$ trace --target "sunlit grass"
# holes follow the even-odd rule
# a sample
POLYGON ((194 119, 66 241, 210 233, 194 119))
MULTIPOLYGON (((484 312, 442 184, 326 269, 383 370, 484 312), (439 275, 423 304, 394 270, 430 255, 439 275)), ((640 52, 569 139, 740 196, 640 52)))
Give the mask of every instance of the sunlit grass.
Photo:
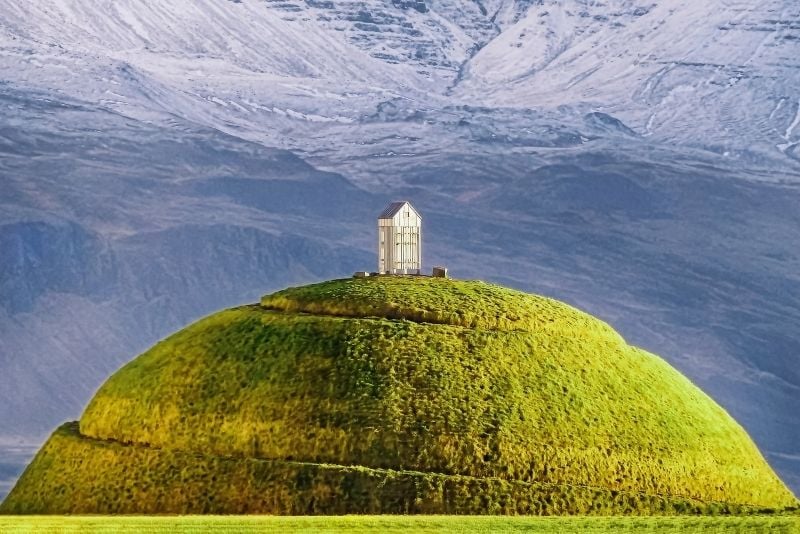
POLYGON ((660 358, 628 345, 608 325, 563 303, 483 283, 416 277, 381 277, 335 281, 282 291, 254 305, 219 312, 176 333, 121 369, 99 391, 76 426, 64 427, 45 445, 0 510, 30 513, 134 512, 319 514, 374 513, 577 514, 582 515, 719 514, 774 510, 796 505, 796 500, 771 470, 743 429, 719 406, 660 358))
POLYGON ((11 534, 27 532, 96 533, 140 532, 144 534, 209 532, 222 533, 278 532, 285 533, 350 533, 354 532, 421 533, 485 532, 490 533, 516 532, 537 533, 642 533, 653 532, 663 534, 676 533, 760 533, 793 534, 800 531, 800 518, 783 516, 733 517, 719 518, 710 517, 602 518, 573 517, 569 518, 454 516, 352 516, 318 517, 220 516, 146 517, 138 516, 104 517, 91 516, 69 517, 62 516, 0 517, 0 531, 11 534))

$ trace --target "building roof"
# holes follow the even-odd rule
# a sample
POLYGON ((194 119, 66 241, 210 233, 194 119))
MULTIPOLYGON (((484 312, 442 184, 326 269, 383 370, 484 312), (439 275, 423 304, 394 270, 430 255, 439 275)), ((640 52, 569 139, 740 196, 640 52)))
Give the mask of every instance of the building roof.
POLYGON ((421 218, 418 213, 408 201, 397 201, 389 204, 381 213, 378 218, 381 219, 391 219, 407 204, 409 205, 410 209, 414 211, 417 216, 421 218))

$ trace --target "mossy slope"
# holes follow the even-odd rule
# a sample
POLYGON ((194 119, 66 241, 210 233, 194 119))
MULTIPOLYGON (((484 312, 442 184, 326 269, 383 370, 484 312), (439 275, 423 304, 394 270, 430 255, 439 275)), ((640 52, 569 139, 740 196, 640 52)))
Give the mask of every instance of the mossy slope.
POLYGON ((484 478, 287 461, 211 456, 177 450, 125 445, 80 436, 76 423, 69 423, 58 429, 39 453, 25 476, 27 481, 36 480, 36 484, 19 484, 3 511, 17 514, 40 513, 44 510, 54 514, 119 513, 156 514, 162 513, 259 514, 303 515, 308 514, 517 514, 550 515, 565 514, 598 515, 714 514, 759 512, 758 508, 576 486, 520 482, 494 478, 484 478))
MULTIPOLYGON (((2 507, 8 511, 56 512, 52 494, 78 491, 70 484, 92 484, 76 471, 98 450, 106 451, 107 462, 91 462, 91 477, 112 485, 111 498, 80 498, 82 512, 149 512, 149 498, 114 498, 127 482, 113 482, 122 468, 147 479, 147 487, 158 488, 177 473, 192 473, 193 490, 215 498, 214 512, 316 513, 355 512, 505 513, 589 513, 644 513, 755 507, 778 509, 796 505, 796 500, 773 473, 743 429, 716 404, 660 358, 627 345, 609 326, 563 303, 482 283, 407 277, 339 280, 266 295, 261 304, 223 311, 178 332, 120 370, 99 391, 80 420, 80 436, 71 436, 75 463, 62 458, 60 449, 47 444, 2 507), (359 499, 340 493, 346 466, 358 466, 382 480, 386 472, 417 473, 409 486, 389 484, 396 496, 381 493, 386 483, 363 482, 359 499), (273 505, 218 498, 224 487, 258 487, 272 496, 273 505), (326 478, 295 473, 275 487, 267 471, 326 463, 326 478), (462 504, 465 481, 482 486, 484 506, 462 504), (429 477, 459 486, 443 493, 416 492, 429 477), (323 494, 351 500, 342 508, 324 504, 323 494), (122 452, 110 455, 101 440, 113 441, 122 452), (240 466, 222 473, 223 460, 240 466), (44 483, 58 473, 59 483, 44 483)), ((157 511, 206 511, 206 507, 187 497, 157 511)), ((58 433, 50 440, 66 440, 58 433)))

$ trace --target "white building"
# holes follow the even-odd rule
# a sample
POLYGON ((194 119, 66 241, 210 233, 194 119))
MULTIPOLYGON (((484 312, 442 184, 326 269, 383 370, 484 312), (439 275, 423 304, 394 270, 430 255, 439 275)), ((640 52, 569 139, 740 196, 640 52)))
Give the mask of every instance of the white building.
POLYGON ((378 248, 378 272, 382 274, 421 274, 421 217, 409 202, 405 201, 391 203, 378 217, 378 248))

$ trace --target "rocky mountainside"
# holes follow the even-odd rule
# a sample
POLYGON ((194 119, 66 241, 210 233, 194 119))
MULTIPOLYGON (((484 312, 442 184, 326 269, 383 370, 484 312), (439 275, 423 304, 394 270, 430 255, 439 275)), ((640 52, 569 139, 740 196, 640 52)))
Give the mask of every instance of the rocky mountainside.
POLYGON ((425 217, 425 264, 446 263, 458 276, 488 279, 568 300, 609 321, 633 343, 664 355, 741 421, 786 481, 800 489, 800 339, 795 332, 800 320, 800 211, 800 7, 787 0, 758 2, 492 0, 292 1, 228 0, 156 1, 61 0, 47 3, 0 1, 0 356, 2 439, 39 441, 59 422, 76 416, 108 373, 169 332, 215 309, 253 300, 266 290, 373 268, 374 217, 390 199, 409 198, 425 217))

